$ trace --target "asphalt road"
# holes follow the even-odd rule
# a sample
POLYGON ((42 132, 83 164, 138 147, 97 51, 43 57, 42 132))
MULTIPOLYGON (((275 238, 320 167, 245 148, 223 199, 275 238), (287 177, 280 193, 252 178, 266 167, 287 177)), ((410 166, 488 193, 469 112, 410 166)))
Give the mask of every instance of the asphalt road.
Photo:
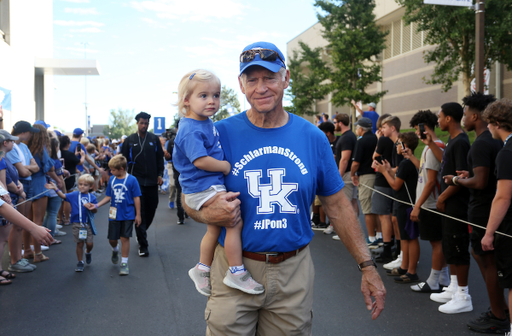
MULTIPOLYGON (((204 225, 188 219, 184 225, 177 226, 176 210, 167 209, 167 195, 161 195, 155 220, 148 232, 150 255, 147 259, 137 256, 136 240, 132 239, 129 276, 119 277, 118 266, 110 262, 111 251, 107 238, 107 206, 99 210, 96 221, 99 233, 95 238, 92 265, 87 265, 83 273, 75 273, 76 255, 70 227, 63 228, 68 234, 61 239, 63 243, 52 247, 45 253, 51 260, 38 264, 37 271, 18 275, 10 286, 0 286, 0 335, 187 335, 204 335, 206 325, 204 319, 205 297, 196 292, 187 272, 198 260, 200 241, 206 229, 204 225)), ((377 321, 372 321, 360 291, 361 274, 343 244, 317 230, 311 246, 316 271, 313 331, 314 335, 464 335, 476 334, 467 329, 466 322, 486 310, 489 305, 482 278, 473 259, 471 267, 469 286, 473 300, 474 312, 447 316, 437 311, 439 304, 429 300, 429 295, 411 292, 408 285, 395 284, 391 277, 386 276, 383 267, 378 268, 387 289, 386 308, 377 321)), ((430 244, 421 242, 422 254, 418 270, 421 279, 425 280, 430 271, 430 244)), ((3 265, 6 270, 7 260, 4 254, 3 265)))

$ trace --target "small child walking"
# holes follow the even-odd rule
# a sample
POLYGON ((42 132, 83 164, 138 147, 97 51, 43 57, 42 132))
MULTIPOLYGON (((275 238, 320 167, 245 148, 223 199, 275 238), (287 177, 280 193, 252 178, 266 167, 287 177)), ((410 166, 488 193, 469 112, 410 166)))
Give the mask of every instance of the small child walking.
POLYGON ((96 233, 92 213, 97 213, 97 200, 95 196, 89 192, 94 184, 94 178, 89 174, 83 174, 78 180, 78 191, 74 191, 66 194, 59 190, 54 183, 47 183, 45 187, 56 191, 58 196, 70 204, 71 208, 71 213, 70 218, 72 225, 72 230, 75 243, 77 243, 76 251, 78 263, 74 271, 79 272, 84 271, 85 264, 83 258, 83 253, 84 245, 86 245, 85 262, 90 265, 92 261, 93 237, 96 233))
MULTIPOLYGON (((173 153, 173 163, 180 174, 179 181, 185 195, 185 202, 192 209, 199 210, 204 206, 210 205, 218 195, 226 193, 226 189, 224 185, 224 175, 229 175, 232 166, 224 158, 224 154, 219 141, 219 135, 210 118, 218 111, 220 104, 220 96, 221 86, 219 78, 209 71, 199 69, 188 73, 183 77, 179 85, 178 108, 181 116, 180 125, 175 141, 175 145, 173 153)), ((226 275, 223 281, 225 285, 252 294, 260 294, 264 292, 264 287, 253 279, 249 272, 245 269, 242 258, 241 230, 243 225, 241 221, 236 226, 226 229, 225 250, 229 265, 226 275)), ((189 275, 194 282, 197 290, 205 296, 211 296, 210 269, 221 228, 214 225, 207 225, 207 232, 203 238, 201 243, 199 263, 189 271, 189 275)))
POLYGON ((139 226, 141 223, 141 212, 140 201, 141 191, 137 179, 127 173, 127 160, 123 155, 119 154, 110 159, 108 165, 113 176, 110 177, 107 187, 105 197, 97 204, 96 208, 100 207, 110 202, 108 236, 109 242, 112 248, 112 253, 111 260, 113 264, 119 264, 119 253, 118 240, 121 239, 121 262, 119 275, 123 276, 129 274, 128 260, 130 247, 130 238, 132 237, 133 225, 139 226))

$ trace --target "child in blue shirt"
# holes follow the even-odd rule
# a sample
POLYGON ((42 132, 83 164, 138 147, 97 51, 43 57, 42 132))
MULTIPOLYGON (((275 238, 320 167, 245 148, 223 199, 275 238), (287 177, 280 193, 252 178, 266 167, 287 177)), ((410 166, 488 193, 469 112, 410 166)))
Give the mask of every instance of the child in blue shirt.
MULTIPOLYGON (((199 210, 204 206, 210 205, 218 195, 226 193, 226 189, 224 185, 224 175, 229 175, 232 166, 224 158, 224 154, 219 142, 219 135, 210 118, 218 111, 220 104, 220 95, 221 87, 219 78, 209 71, 203 70, 195 70, 185 75, 182 79, 179 86, 178 104, 179 112, 183 117, 180 121, 180 126, 175 141, 175 146, 173 152, 173 163, 180 174, 179 180, 185 196, 185 202, 192 209, 199 210)), ((230 267, 223 281, 227 286, 238 289, 250 294, 260 294, 264 292, 264 287, 253 279, 243 264, 241 234, 243 224, 241 222, 231 228, 226 228, 225 250, 230 267)), ((221 228, 214 225, 207 225, 207 231, 201 243, 200 262, 189 271, 189 275, 194 282, 197 290, 204 295, 209 297, 211 293, 210 274, 210 269, 221 228)))
POLYGON ((70 203, 71 209, 70 221, 72 224, 72 229, 74 240, 77 244, 76 251, 78 263, 75 269, 76 272, 82 272, 84 268, 83 254, 84 242, 86 246, 86 263, 89 264, 92 262, 93 237, 96 233, 92 213, 97 213, 97 200, 95 196, 89 192, 94 182, 94 178, 89 174, 83 174, 78 180, 78 191, 65 194, 57 188, 55 184, 51 182, 44 186, 48 189, 54 189, 59 197, 70 203))
MULTIPOLYGON (((121 256, 120 275, 129 275, 128 260, 130 245, 130 239, 132 236, 134 222, 137 227, 141 224, 141 217, 140 200, 141 192, 139 184, 136 178, 127 173, 127 159, 122 155, 115 155, 108 163, 112 175, 109 180, 106 191, 105 198, 98 203, 96 208, 101 206, 110 202, 108 237, 112 250, 111 262, 116 265, 119 261, 119 254, 118 240, 121 239, 121 256)), ((95 206, 89 205, 90 210, 95 206)))

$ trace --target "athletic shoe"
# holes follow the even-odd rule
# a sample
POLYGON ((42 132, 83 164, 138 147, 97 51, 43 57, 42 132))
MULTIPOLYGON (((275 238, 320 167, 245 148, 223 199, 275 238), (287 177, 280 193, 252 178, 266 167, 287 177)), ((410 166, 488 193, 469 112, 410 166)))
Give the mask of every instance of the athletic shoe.
POLYGON ((392 270, 392 269, 400 267, 402 262, 402 255, 400 254, 396 259, 388 263, 383 265, 383 268, 388 270, 392 270))
POLYGON ((138 253, 140 257, 148 257, 149 255, 149 253, 147 247, 141 247, 143 246, 139 247, 139 249, 138 253))
POLYGON ((438 308, 440 312, 448 314, 454 314, 473 311, 471 296, 468 294, 462 294, 457 291, 452 297, 452 299, 438 308))
POLYGON ((496 317, 490 309, 489 310, 481 314, 480 317, 474 319, 470 321, 467 325, 471 330, 482 333, 495 333, 493 334, 503 333, 509 331, 510 327, 510 323, 508 319, 501 320, 496 317))
POLYGON ((370 246, 368 245, 372 244, 372 240, 371 242, 368 236, 366 239, 366 240, 367 245, 370 246))
MULTIPOLYGON (((41 245, 41 251, 44 251, 49 250, 49 247, 45 245, 41 245)), ((34 245, 31 245, 31 249, 34 250, 34 245)))
POLYGON ((380 239, 377 239, 368 245, 368 248, 371 249, 375 249, 382 245, 383 245, 383 241, 382 238, 378 238, 380 239))
POLYGON ((174 207, 174 202, 169 202, 168 206, 169 206, 170 209, 174 209, 175 205, 174 207))
POLYGON ((312 225, 316 225, 320 224, 320 218, 319 214, 311 213, 311 221, 312 225))
POLYGON ((341 240, 339 236, 340 235, 335 235, 331 238, 334 240, 340 241, 341 240))
POLYGON ((56 227, 57 230, 59 230, 63 228, 63 226, 59 224, 57 224, 56 227))
POLYGON ((386 264, 389 263, 394 260, 393 259, 391 255, 392 254, 386 255, 385 253, 381 253, 378 257, 375 258, 375 261, 378 263, 382 263, 386 264))
POLYGON ((183 225, 184 224, 184 220, 179 219, 177 222, 178 225, 183 225))
POLYGON ((119 251, 112 251, 111 260, 113 264, 118 264, 119 260, 119 251))
POLYGON ((314 230, 322 230, 322 231, 326 229, 329 225, 325 223, 320 223, 316 225, 313 225, 310 227, 314 230))
POLYGON ((127 263, 122 263, 120 266, 120 270, 119 275, 129 275, 129 268, 127 263))
POLYGON ((445 303, 449 302, 452 298, 453 294, 457 291, 457 284, 453 284, 453 282, 447 287, 443 288, 441 293, 435 294, 437 293, 431 294, 430 299, 433 301, 440 303, 445 303))
POLYGON ((329 225, 323 232, 323 233, 328 235, 333 233, 334 231, 334 229, 332 225, 329 225))
POLYGON ((34 270, 30 265, 27 259, 21 259, 14 264, 9 264, 8 269, 8 271, 15 272, 23 273, 27 272, 31 272, 34 270))
POLYGON ((441 290, 441 285, 439 289, 432 289, 428 283, 426 282, 422 282, 415 285, 410 286, 411 290, 415 292, 424 293, 439 293, 443 290, 441 290))
POLYGON ((59 230, 56 230, 54 236, 57 237, 65 236, 67 233, 59 230))
POLYGON ((190 269, 188 273, 190 278, 191 278, 195 285, 197 291, 201 294, 208 297, 211 295, 211 291, 210 272, 201 270, 200 270, 197 266, 197 265, 190 269))
POLYGON ((78 263, 75 269, 76 272, 83 272, 84 270, 84 268, 85 266, 83 261, 82 261, 78 262, 78 263))
POLYGON ((234 275, 228 270, 224 279, 223 278, 223 283, 227 286, 232 288, 237 289, 249 294, 260 294, 264 292, 264 287, 253 279, 249 271, 247 271, 239 275, 234 275))
POLYGON ((34 270, 38 268, 37 267, 36 265, 30 263, 28 259, 22 258, 21 260, 34 270))
POLYGON ((91 264, 92 260, 92 253, 85 253, 86 261, 87 264, 91 264))

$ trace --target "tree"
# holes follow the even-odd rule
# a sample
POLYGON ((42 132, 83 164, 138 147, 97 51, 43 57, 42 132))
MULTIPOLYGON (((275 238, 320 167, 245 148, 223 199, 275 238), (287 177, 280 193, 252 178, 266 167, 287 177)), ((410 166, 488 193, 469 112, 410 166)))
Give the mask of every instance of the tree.
POLYGON ((110 110, 109 127, 104 129, 104 134, 111 138, 118 139, 123 135, 129 135, 135 132, 137 128, 136 123, 134 118, 135 114, 134 110, 125 110, 118 108, 117 111, 113 109, 110 110))
POLYGON ((294 49, 293 55, 289 60, 290 82, 289 87, 286 93, 291 102, 291 106, 284 107, 288 112, 300 115, 305 114, 314 116, 315 112, 312 107, 315 100, 321 100, 329 93, 329 89, 328 85, 322 84, 325 80, 329 78, 329 73, 326 62, 322 61, 322 48, 311 49, 308 45, 299 40, 300 52, 294 49))
POLYGON ((220 98, 220 106, 219 110, 212 118, 213 122, 215 122, 229 117, 230 115, 228 109, 228 103, 232 109, 232 113, 237 114, 241 112, 240 101, 239 103, 237 95, 234 90, 229 88, 225 86, 222 86, 220 98))
MULTIPOLYGON (((448 91, 462 74, 463 84, 465 95, 470 95, 470 83, 474 77, 473 65, 475 58, 475 11, 464 7, 433 5, 424 5, 422 0, 396 0, 400 5, 405 6, 406 10, 404 18, 407 24, 418 23, 418 32, 423 31, 425 36, 424 43, 435 46, 433 50, 424 51, 424 60, 428 63, 435 62, 435 68, 429 80, 424 79, 427 84, 442 84, 443 91, 448 91)), ((485 21, 484 58, 488 70, 497 61, 507 65, 509 71, 512 66, 512 15, 512 2, 508 0, 486 0, 485 5, 485 21)))
MULTIPOLYGON (((349 104, 352 99, 367 102, 378 102, 386 92, 378 92, 372 95, 365 92, 366 88, 373 83, 383 81, 380 75, 381 65, 375 61, 378 56, 385 48, 385 38, 388 32, 384 32, 376 25, 373 11, 375 7, 374 0, 316 0, 314 5, 323 11, 316 16, 323 27, 322 35, 328 42, 326 50, 331 58, 329 69, 330 91, 332 95, 331 103, 337 106, 349 104)), ((352 107, 352 119, 355 120, 355 109, 352 107)))

